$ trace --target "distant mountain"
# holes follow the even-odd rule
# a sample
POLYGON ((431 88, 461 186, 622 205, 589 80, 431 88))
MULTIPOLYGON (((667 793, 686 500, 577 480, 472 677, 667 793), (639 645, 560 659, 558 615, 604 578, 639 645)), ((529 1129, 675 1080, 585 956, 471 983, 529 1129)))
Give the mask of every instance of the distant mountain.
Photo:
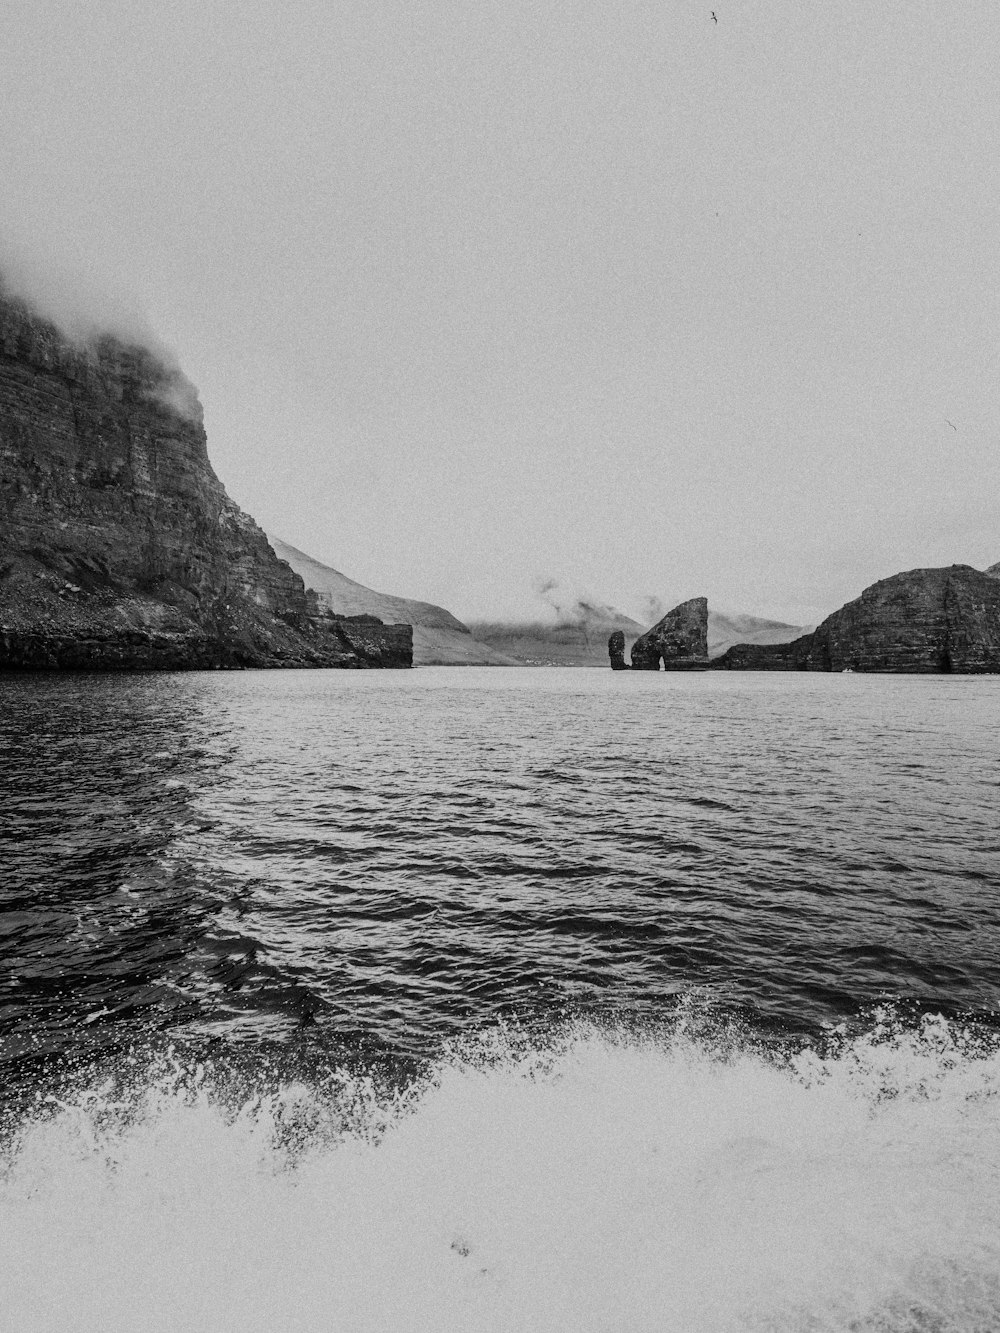
POLYGON ((643 632, 643 627, 624 614, 612 620, 590 620, 571 622, 514 622, 476 621, 469 623, 473 637, 481 643, 523 665, 609 666, 607 639, 613 630, 622 629, 628 638, 635 639, 643 632))
MULTIPOLYGON (((475 639, 513 660, 528 665, 608 666, 608 638, 614 630, 621 629, 626 636, 626 657, 632 642, 644 633, 645 627, 633 619, 609 607, 562 622, 522 622, 472 621, 469 627, 475 639)), ((735 643, 769 644, 786 642, 804 632, 803 628, 744 614, 726 615, 708 610, 708 650, 710 659, 719 656, 735 643)))
POLYGON ((766 645, 786 642, 807 632, 809 627, 797 626, 744 614, 728 615, 710 610, 708 618, 708 654, 710 658, 719 656, 735 643, 746 643, 766 645))
POLYGON ((342 615, 370 614, 378 617, 387 624, 406 623, 413 625, 413 665, 511 665, 513 661, 474 639, 467 626, 445 609, 437 605, 374 591, 304 553, 270 533, 268 539, 277 556, 288 563, 310 589, 316 593, 321 606, 342 615))
MULTIPOLYGON (((647 627, 613 607, 587 601, 571 601, 569 610, 549 621, 476 621, 466 625, 441 606, 374 591, 308 555, 270 533, 268 539, 279 558, 286 561, 317 596, 321 606, 342 615, 372 614, 389 624, 406 622, 413 626, 413 665, 480 665, 609 666, 608 636, 620 628, 626 636, 626 652, 647 627)), ((743 614, 723 614, 708 610, 708 657, 718 657, 735 643, 764 644, 783 643, 805 632, 805 628, 743 614)))

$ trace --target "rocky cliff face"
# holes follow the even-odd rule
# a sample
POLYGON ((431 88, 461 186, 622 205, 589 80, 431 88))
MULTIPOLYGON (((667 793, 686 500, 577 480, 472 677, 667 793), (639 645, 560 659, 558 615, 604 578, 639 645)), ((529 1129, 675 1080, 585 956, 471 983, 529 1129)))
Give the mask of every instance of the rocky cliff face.
POLYGON ((625 661, 625 639, 624 632, 620 629, 614 631, 608 638, 608 651, 612 671, 621 671, 630 669, 625 661))
POLYGON ((405 622, 413 626, 413 665, 512 665, 514 660, 475 640, 466 626, 448 611, 434 604, 378 592, 349 578, 337 570, 315 559, 270 533, 268 539, 275 553, 304 579, 306 588, 316 593, 320 607, 342 615, 373 615, 386 622, 405 622))
POLYGON ((969 673, 1000 672, 1000 580, 966 565, 908 571, 876 583, 821 623, 814 632, 784 645, 760 646, 736 645, 711 665, 726 669, 808 670, 919 673, 950 672, 969 673))
POLYGON ((813 640, 812 634, 808 634, 786 643, 770 644, 741 643, 733 645, 723 654, 711 661, 710 666, 714 669, 749 670, 810 670, 810 652, 813 640))
POLYGON ((407 666, 413 660, 409 625, 385 626, 374 618, 324 616, 297 574, 275 556, 262 530, 230 500, 210 466, 197 392, 176 367, 147 349, 125 346, 109 338, 83 348, 71 343, 0 289, 0 668, 176 668, 230 666, 407 666))
POLYGON ((705 597, 690 599, 675 607, 634 643, 631 650, 632 670, 659 670, 661 659, 665 670, 702 668, 708 665, 708 605, 705 597))

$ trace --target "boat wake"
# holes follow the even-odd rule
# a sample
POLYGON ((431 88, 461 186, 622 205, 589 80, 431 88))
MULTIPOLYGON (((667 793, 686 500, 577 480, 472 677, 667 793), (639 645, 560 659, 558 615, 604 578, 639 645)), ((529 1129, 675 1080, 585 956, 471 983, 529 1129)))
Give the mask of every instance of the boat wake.
POLYGON ((1000 1048, 936 1017, 909 1028, 884 1013, 861 1035, 832 1032, 826 1046, 776 1054, 731 1030, 708 1035, 681 1022, 656 1035, 572 1024, 544 1040, 501 1026, 448 1051, 415 1083, 391 1091, 358 1074, 260 1088, 237 1098, 211 1067, 168 1060, 140 1069, 134 1063, 74 1093, 41 1092, 35 1109, 8 1132, 0 1189, 0 1305, 8 1329, 33 1330, 240 1330, 379 1330, 712 1333, 849 1330, 853 1333, 946 1333, 1000 1328, 1000 1048))

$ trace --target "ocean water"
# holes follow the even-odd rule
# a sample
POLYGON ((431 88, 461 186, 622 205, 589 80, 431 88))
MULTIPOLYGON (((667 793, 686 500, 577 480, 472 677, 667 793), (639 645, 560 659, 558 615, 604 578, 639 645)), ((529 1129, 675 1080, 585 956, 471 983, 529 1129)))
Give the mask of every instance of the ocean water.
POLYGON ((293 672, 0 678, 0 1330, 533 1330, 695 1333, 780 1330, 949 1333, 1000 1327, 1000 679, 430 668, 408 673, 293 672))

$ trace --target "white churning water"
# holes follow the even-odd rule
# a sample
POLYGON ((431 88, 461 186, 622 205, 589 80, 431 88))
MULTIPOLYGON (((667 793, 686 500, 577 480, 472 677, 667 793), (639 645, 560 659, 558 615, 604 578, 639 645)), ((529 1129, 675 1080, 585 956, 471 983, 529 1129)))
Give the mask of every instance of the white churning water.
POLYGON ((0 1326, 17 1333, 205 1330, 209 1333, 364 1331, 632 1333, 725 1333, 748 1330, 980 1333, 1000 1328, 1000 1053, 934 1017, 907 1031, 887 1017, 862 1037, 833 1039, 829 1053, 768 1056, 730 1033, 709 1040, 678 1028, 655 1039, 575 1025, 542 1046, 501 1026, 439 1059, 429 1076, 405 1093, 381 1097, 367 1079, 348 1077, 317 1090, 300 1083, 233 1107, 206 1069, 159 1071, 137 1098, 115 1080, 59 1103, 44 1100, 10 1147, 0 1188, 0 1326))

